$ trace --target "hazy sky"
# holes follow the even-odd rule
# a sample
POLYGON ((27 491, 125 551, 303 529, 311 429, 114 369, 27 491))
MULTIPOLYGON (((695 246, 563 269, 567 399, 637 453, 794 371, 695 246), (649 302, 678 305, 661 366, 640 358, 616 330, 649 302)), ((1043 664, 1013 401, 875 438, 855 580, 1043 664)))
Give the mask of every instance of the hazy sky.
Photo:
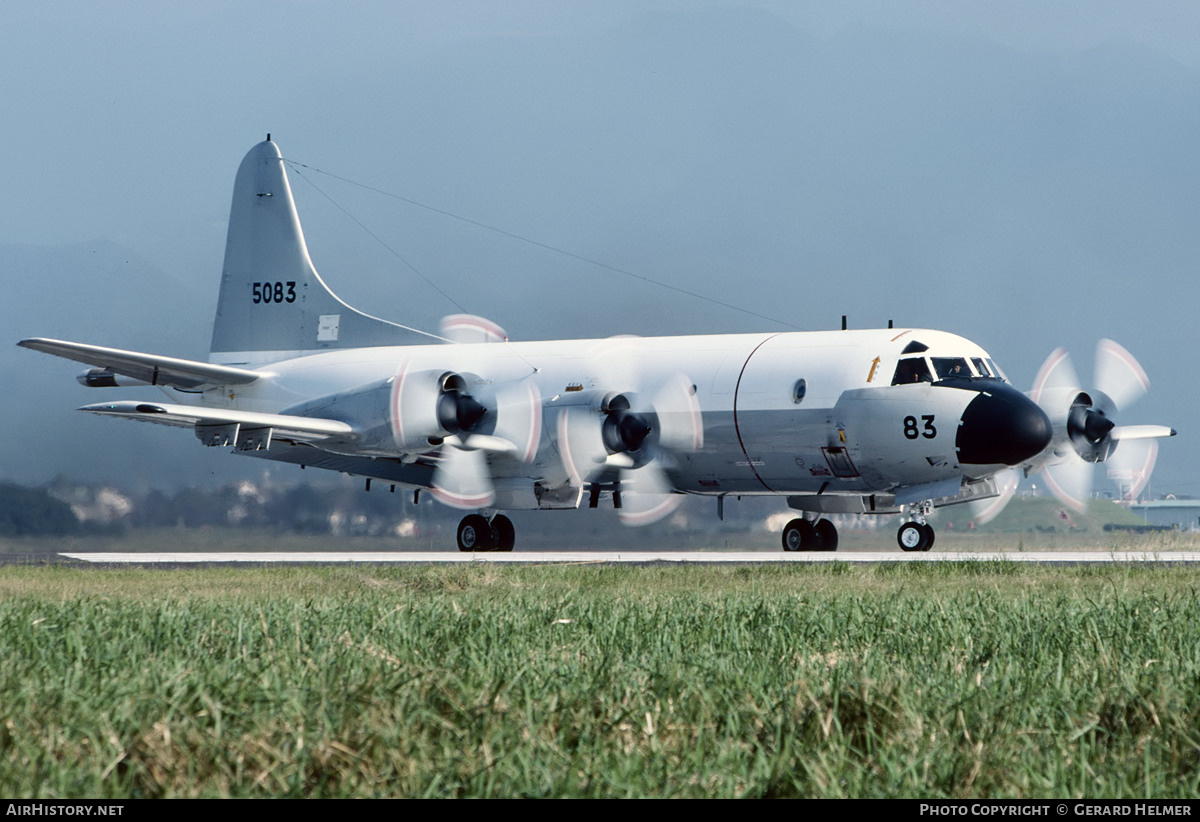
MULTIPOLYGON (((244 153, 270 131, 286 158, 745 309, 737 312, 416 208, 313 171, 292 179, 314 261, 340 297, 382 316, 426 327, 461 308, 499 321, 514 338, 773 330, 835 328, 845 313, 855 327, 896 324, 944 328, 981 343, 1025 389, 1052 347, 1066 345, 1086 379, 1096 339, 1109 335, 1138 355, 1155 386, 1121 421, 1171 423, 1182 433, 1163 446, 1153 490, 1198 495, 1195 410, 1200 404, 1192 318, 1200 296, 1193 271, 1200 256, 1200 6, 1176 2, 863 2, 639 2, 525 2, 5 3, 0 38, 1 259, 9 337, 59 336, 203 359, 218 282, 233 175, 244 153), (39 272, 37 289, 18 279, 39 272)), ((10 376, 2 411, 15 426, 0 449, 0 475, 35 482, 55 473, 120 479, 129 461, 216 474, 216 461, 183 434, 81 419, 71 408, 101 397, 73 384, 76 367, 9 346, 0 363, 10 376), (160 453, 129 454, 142 441, 160 453)))

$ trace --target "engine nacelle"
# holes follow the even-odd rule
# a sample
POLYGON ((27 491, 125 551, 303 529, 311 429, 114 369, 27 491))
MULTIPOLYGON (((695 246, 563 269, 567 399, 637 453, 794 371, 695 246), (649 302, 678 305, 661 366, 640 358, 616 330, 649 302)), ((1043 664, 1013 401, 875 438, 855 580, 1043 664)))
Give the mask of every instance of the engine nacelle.
POLYGON ((515 452, 524 461, 531 459, 540 436, 540 402, 531 384, 519 390, 507 385, 507 392, 476 376, 452 372, 410 371, 402 367, 394 377, 310 400, 285 409, 282 414, 337 420, 349 424, 355 432, 342 441, 338 450, 355 454, 392 457, 424 453, 441 446, 449 440, 461 447, 515 452))

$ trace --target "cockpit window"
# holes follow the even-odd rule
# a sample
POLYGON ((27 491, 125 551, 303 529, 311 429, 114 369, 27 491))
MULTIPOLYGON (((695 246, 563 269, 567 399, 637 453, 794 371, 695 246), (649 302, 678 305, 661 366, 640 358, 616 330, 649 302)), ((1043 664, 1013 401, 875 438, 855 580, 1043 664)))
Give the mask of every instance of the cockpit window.
POLYGON ((912 357, 899 360, 891 385, 897 385, 924 382, 932 382, 933 379, 927 363, 924 357, 912 357))
POLYGON ((891 385, 897 385, 924 382, 934 383, 948 379, 961 379, 992 378, 1007 382, 1007 378, 991 359, 976 357, 935 357, 911 356, 899 359, 891 385))
POLYGON ((954 378, 970 378, 972 374, 966 359, 959 357, 931 357, 932 362, 939 379, 954 378))

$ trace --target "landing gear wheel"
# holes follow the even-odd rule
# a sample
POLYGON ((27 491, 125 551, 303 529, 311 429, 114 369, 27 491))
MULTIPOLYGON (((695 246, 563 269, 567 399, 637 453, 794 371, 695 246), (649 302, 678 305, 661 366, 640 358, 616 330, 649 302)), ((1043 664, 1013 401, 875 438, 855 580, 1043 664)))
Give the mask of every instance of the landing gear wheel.
POLYGON ((782 536, 782 544, 785 551, 792 551, 813 550, 817 539, 816 532, 812 523, 804 519, 797 518, 791 521, 785 526, 782 536))
POLYGON ((921 550, 928 551, 932 548, 935 540, 935 533, 933 528, 927 522, 921 525, 926 535, 926 542, 924 546, 921 550))
POLYGON ((897 535, 897 541, 902 550, 910 552, 927 550, 932 542, 932 530, 928 525, 914 522, 906 522, 899 529, 897 535))
POLYGON ((491 526, 485 517, 477 514, 465 516, 459 523, 457 534, 457 542, 460 551, 470 552, 492 551, 496 545, 496 540, 491 526))
POLYGON ((830 551, 836 551, 838 546, 838 533, 835 525, 830 520, 822 519, 815 523, 814 529, 816 538, 816 544, 813 550, 830 551))
POLYGON ((502 514, 498 514, 492 519, 491 526, 495 539, 495 546, 493 550, 500 551, 512 551, 515 543, 515 529, 510 519, 502 514))

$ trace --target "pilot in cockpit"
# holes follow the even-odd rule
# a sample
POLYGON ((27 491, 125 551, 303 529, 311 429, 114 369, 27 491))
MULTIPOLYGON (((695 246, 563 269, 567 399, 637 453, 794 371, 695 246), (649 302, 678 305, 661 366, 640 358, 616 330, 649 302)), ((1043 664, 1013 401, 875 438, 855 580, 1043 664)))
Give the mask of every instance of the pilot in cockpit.
POLYGON ((912 357, 899 360, 891 385, 899 385, 933 381, 927 362, 924 357, 912 357))

